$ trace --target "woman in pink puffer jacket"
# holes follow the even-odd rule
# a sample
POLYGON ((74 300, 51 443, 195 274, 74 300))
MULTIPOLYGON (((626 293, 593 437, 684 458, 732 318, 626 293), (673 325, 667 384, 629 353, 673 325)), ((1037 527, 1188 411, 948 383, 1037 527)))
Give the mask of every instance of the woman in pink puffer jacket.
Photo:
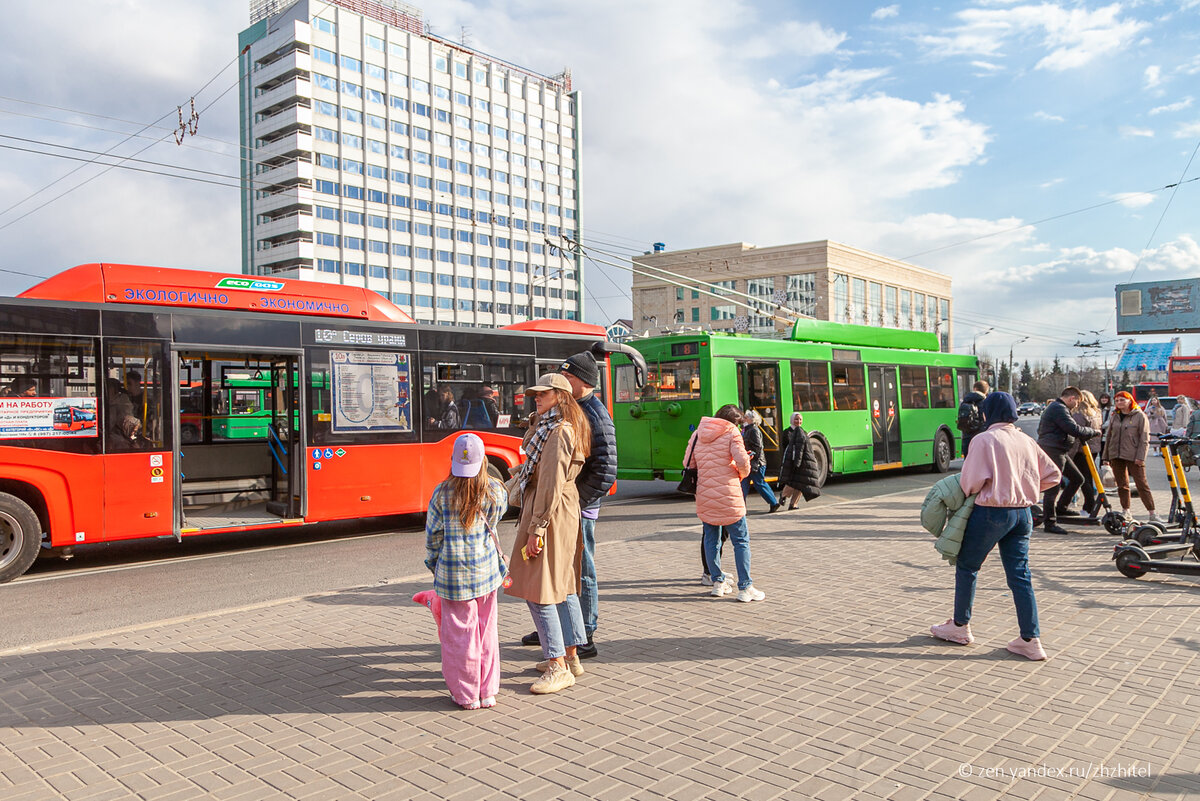
POLYGON ((750 575, 750 551, 745 504, 740 481, 750 473, 750 458, 745 449, 738 427, 742 416, 737 406, 729 404, 720 408, 714 417, 702 418, 685 451, 686 466, 695 466, 698 470, 696 499, 697 515, 702 522, 704 532, 703 551, 713 584, 711 594, 719 598, 734 591, 728 579, 722 572, 720 564, 721 531, 723 527, 732 541, 738 576, 738 600, 744 602, 763 600, 765 595, 754 587, 750 575))

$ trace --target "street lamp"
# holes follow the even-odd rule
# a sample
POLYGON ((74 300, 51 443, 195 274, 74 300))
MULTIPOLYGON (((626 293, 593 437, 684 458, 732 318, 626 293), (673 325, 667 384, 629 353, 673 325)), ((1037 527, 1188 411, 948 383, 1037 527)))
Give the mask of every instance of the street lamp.
POLYGON ((976 344, 977 339, 995 330, 994 326, 989 328, 981 332, 976 333, 973 337, 972 344, 972 355, 977 355, 977 351, 976 344))
POLYGON ((1010 346, 1009 369, 1009 382, 1008 391, 1011 396, 1013 387, 1013 350, 1016 344, 1020 344, 1029 339, 1028 335, 1015 342, 1010 346))

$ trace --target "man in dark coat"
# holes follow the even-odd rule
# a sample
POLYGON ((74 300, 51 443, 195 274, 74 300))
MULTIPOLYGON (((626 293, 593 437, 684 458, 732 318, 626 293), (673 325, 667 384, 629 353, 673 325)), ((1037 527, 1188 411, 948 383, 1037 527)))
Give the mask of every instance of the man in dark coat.
MULTIPOLYGON (((559 366, 559 371, 572 386, 572 393, 587 417, 591 428, 591 451, 576 480, 581 506, 580 525, 583 544, 580 601, 587 641, 585 645, 578 646, 576 652, 580 659, 594 658, 598 652, 594 642, 594 634, 598 626, 598 590, 594 558, 595 528, 601 501, 616 481, 617 467, 617 451, 614 425, 606 407, 593 391, 600 383, 599 366, 590 352, 582 352, 569 357, 559 366)), ((521 638, 524 645, 539 645, 537 631, 521 638)))
POLYGON ((1078 512, 1068 508, 1065 503, 1058 505, 1059 495, 1065 500, 1072 498, 1085 480, 1079 470, 1067 456, 1074 439, 1087 440, 1102 433, 1087 426, 1081 426, 1072 418, 1071 413, 1081 401, 1081 391, 1073 386, 1067 386, 1060 397, 1049 404, 1041 416, 1038 429, 1037 443, 1062 472, 1066 481, 1065 488, 1058 483, 1043 493, 1044 530, 1048 533, 1065 534, 1070 533, 1056 523, 1059 516, 1078 516, 1078 512))
POLYGON ((972 390, 964 396, 958 410, 957 425, 962 433, 962 451, 965 458, 967 454, 970 442, 973 437, 987 428, 980 405, 990 390, 986 381, 981 380, 974 383, 972 390))
POLYGON ((799 495, 803 495, 806 501, 810 501, 821 495, 820 487, 822 478, 808 434, 802 427, 803 417, 801 412, 793 412, 791 419, 791 426, 784 431, 784 450, 780 466, 779 481, 781 488, 781 498, 786 497, 790 499, 788 510, 795 509, 799 495))

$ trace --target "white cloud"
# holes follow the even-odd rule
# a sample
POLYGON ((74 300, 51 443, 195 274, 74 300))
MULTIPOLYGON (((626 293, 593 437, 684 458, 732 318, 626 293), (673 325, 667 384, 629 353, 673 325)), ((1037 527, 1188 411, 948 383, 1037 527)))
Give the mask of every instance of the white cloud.
POLYGON ((1000 56, 1006 45, 1018 43, 1028 37, 1040 35, 1040 45, 1047 53, 1036 64, 1037 69, 1060 71, 1081 67, 1100 57, 1126 48, 1135 41, 1135 36, 1148 25, 1140 20, 1120 20, 1121 6, 1115 3, 1092 11, 1082 8, 1067 8, 1051 3, 1003 8, 973 7, 956 12, 957 26, 936 35, 927 35, 919 39, 934 57, 943 58, 962 55, 1000 56))
POLYGON ((1170 113, 1186 109, 1191 107, 1193 103, 1193 98, 1189 96, 1181 100, 1174 103, 1153 108, 1148 112, 1151 116, 1163 113, 1170 113))
POLYGON ((1152 193, 1118 193, 1109 196, 1110 199, 1118 201, 1122 206, 1132 209, 1142 208, 1153 203, 1156 198, 1152 193))
POLYGON ((1120 135, 1124 137, 1139 137, 1152 138, 1155 134, 1152 129, 1139 128, 1132 126, 1120 126, 1119 131, 1120 135))
POLYGON ((1047 189, 1060 184, 1064 182, 1065 178, 1059 177, 1040 183, 1039 188, 1043 189, 1047 189))
POLYGON ((1063 117, 1058 115, 1054 115, 1044 111, 1039 110, 1033 114, 1034 119, 1051 122, 1063 122, 1065 121, 1063 117))
POLYGON ((989 74, 1001 71, 1005 69, 1003 66, 990 62, 979 60, 970 61, 970 65, 981 72, 976 74, 989 74))
POLYGON ((833 53, 847 39, 847 35, 825 27, 817 23, 805 23, 794 21, 786 21, 781 24, 770 26, 768 30, 746 43, 745 52, 752 57, 761 58, 769 58, 785 54, 811 57, 833 53))
POLYGON ((871 18, 879 20, 898 16, 900 6, 897 4, 887 6, 879 7, 871 14, 871 18))
POLYGON ((1144 72, 1144 87, 1147 89, 1153 89, 1158 87, 1163 83, 1161 67, 1157 65, 1147 66, 1144 72))
POLYGON ((1200 121, 1197 121, 1180 125, 1173 134, 1174 138, 1179 138, 1194 139, 1200 136, 1200 121))

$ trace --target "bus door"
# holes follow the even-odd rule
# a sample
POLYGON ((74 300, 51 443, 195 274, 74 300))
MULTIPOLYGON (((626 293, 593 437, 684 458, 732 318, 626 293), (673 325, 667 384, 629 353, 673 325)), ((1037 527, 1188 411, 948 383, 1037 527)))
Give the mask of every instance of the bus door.
POLYGON ((300 423, 300 388, 298 361, 296 357, 278 357, 272 361, 271 372, 270 399, 266 401, 271 411, 271 418, 267 433, 267 446, 271 456, 272 482, 267 511, 282 518, 298 518, 304 514, 303 491, 303 460, 306 446, 302 440, 303 427, 300 423))
POLYGON ((870 415, 874 452, 873 460, 876 467, 898 466, 901 461, 901 441, 898 408, 898 394, 899 386, 896 367, 886 366, 868 366, 868 378, 870 401, 870 415))
POLYGON ((777 477, 781 461, 781 412, 779 386, 779 364, 774 362, 738 362, 738 398, 743 410, 754 409, 763 419, 761 427, 766 465, 766 476, 777 477))

